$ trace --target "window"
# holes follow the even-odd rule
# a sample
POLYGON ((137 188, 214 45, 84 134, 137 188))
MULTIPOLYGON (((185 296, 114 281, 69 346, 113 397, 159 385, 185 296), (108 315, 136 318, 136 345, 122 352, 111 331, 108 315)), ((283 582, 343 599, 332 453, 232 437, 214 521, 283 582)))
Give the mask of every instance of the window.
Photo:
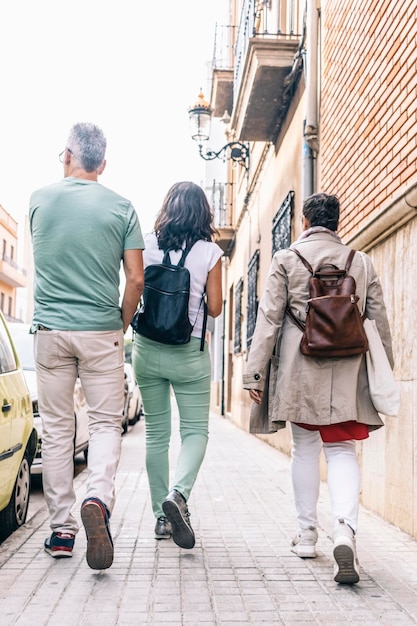
POLYGON ((253 255, 248 264, 248 283, 247 291, 248 289, 247 308, 247 346, 250 347, 255 328, 257 315, 258 306, 257 287, 258 280, 259 260, 260 252, 258 249, 253 255))
POLYGON ((287 195, 274 217, 272 227, 272 255, 274 255, 277 250, 288 248, 291 244, 291 218, 293 213, 294 203, 294 191, 290 191, 287 195))
POLYGON ((2 312, 4 312, 5 296, 5 294, 4 293, 0 293, 0 308, 2 312))
POLYGON ((8 316, 10 317, 12 316, 13 306, 13 301, 11 297, 9 297, 8 300, 8 316))
POLYGON ((234 355, 242 351, 242 310, 243 288, 243 279, 240 279, 236 285, 235 289, 234 298, 234 307, 235 305, 234 314, 235 312, 234 321, 234 355))
POLYGON ((0 373, 3 373, 13 371, 17 369, 17 366, 12 347, 4 325, 2 321, 0 321, 0 373))

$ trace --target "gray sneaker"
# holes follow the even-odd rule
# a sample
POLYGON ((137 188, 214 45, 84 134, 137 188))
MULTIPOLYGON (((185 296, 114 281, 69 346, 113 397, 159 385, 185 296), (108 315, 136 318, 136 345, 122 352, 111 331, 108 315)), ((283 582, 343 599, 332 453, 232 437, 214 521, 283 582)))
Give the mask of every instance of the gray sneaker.
POLYGON ((334 544, 333 555, 335 560, 334 571, 334 581, 341 584, 354 584, 358 582, 360 578, 359 573, 359 564, 356 553, 356 545, 354 533, 350 526, 345 523, 343 519, 339 519, 339 523, 334 532, 333 537, 334 544))
POLYGON ((155 531, 155 539, 159 540, 164 539, 170 539, 172 535, 172 529, 171 524, 165 516, 161 516, 156 520, 155 531))
POLYGON ((298 533, 294 537, 291 542, 291 551, 301 558, 316 558, 316 549, 315 549, 318 538, 318 533, 315 527, 312 526, 306 529, 299 529, 298 533))

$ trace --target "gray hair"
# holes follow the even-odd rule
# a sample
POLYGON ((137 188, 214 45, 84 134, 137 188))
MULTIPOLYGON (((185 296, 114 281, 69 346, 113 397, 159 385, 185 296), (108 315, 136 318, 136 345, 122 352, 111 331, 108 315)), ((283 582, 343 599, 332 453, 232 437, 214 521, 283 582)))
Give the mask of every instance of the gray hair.
POLYGON ((87 172, 91 173, 97 170, 102 164, 105 158, 106 146, 106 139, 102 130, 97 126, 91 123, 77 123, 71 128, 67 142, 67 146, 73 154, 74 159, 78 165, 87 172))

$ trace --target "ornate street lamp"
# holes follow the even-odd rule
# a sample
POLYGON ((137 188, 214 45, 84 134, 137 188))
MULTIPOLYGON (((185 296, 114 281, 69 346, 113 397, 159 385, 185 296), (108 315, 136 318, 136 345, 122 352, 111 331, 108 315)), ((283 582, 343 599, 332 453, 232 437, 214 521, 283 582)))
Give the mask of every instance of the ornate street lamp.
POLYGON ((212 160, 218 157, 224 160, 232 160, 244 167, 247 175, 249 171, 249 145, 237 141, 229 142, 218 151, 208 149, 203 152, 203 143, 209 139, 210 133, 211 119, 213 111, 209 103, 204 99, 204 95, 200 91, 196 103, 188 109, 190 123, 191 137, 199 144, 199 153, 202 158, 206 160, 212 160))

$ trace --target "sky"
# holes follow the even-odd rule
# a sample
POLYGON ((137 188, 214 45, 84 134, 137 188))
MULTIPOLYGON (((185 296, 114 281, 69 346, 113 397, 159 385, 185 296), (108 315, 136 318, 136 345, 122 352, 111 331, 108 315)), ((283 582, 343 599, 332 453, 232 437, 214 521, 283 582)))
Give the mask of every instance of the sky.
POLYGON ((147 3, 136 0, 73 0, 69 3, 57 0, 5 0, 0 5, 0 204, 18 221, 20 234, 28 211, 30 193, 35 189, 59 180, 63 173, 57 156, 65 147, 69 130, 73 123, 83 121, 94 122, 102 128, 107 138, 107 166, 99 181, 131 200, 137 210, 144 233, 151 230, 155 216, 169 187, 179 180, 203 181, 205 161, 198 156, 198 146, 190 138, 187 108, 194 103, 201 87, 209 101, 208 85, 216 22, 223 23, 228 0, 159 0, 147 3))

